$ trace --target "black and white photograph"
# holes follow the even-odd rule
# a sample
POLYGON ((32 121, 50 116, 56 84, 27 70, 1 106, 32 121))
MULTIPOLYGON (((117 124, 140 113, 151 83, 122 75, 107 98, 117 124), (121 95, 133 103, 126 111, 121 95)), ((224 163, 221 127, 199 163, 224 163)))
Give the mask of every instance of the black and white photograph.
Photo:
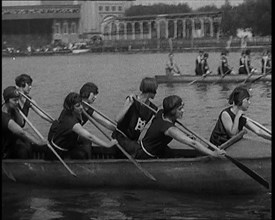
POLYGON ((54 0, 2 0, 2 136, 2 220, 204 220, 272 220, 272 215, 272 110, 272 11, 272 0, 68 0, 64 1, 54 0))

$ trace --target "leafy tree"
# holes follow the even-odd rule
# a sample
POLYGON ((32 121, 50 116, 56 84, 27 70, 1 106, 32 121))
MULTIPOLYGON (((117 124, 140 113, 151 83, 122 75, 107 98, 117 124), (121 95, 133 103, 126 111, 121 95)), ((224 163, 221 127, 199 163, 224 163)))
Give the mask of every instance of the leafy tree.
POLYGON ((223 35, 228 36, 236 34, 236 30, 239 28, 245 29, 246 28, 251 28, 254 35, 261 35, 259 36, 271 35, 271 0, 244 0, 244 3, 237 6, 231 6, 229 0, 225 0, 225 4, 218 8, 214 5, 210 5, 199 8, 193 11, 187 4, 170 5, 166 4, 158 4, 147 6, 140 5, 134 6, 128 9, 125 13, 126 16, 139 16, 146 15, 169 14, 179 13, 202 12, 210 12, 221 11, 223 12, 222 19, 221 28, 223 35))

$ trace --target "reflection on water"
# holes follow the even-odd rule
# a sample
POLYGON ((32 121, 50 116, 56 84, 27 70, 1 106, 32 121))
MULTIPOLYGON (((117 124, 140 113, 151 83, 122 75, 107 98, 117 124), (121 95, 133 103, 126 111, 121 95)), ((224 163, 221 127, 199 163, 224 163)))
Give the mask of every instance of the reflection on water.
POLYGON ((3 185, 2 206, 2 215, 3 219, 32 219, 36 220, 65 219, 97 219, 95 220, 111 219, 192 219, 271 219, 271 195, 230 196, 223 197, 192 195, 172 192, 145 190, 120 190, 107 189, 94 191, 90 189, 59 190, 43 188, 30 187, 17 184, 16 187, 13 185, 3 185), (13 191, 13 195, 6 192, 13 191))
MULTIPOLYGON (((38 188, 33 186, 3 185, 2 206, 2 219, 82 219, 207 219, 271 219, 271 195, 243 196, 238 197, 228 196, 222 198, 209 196, 189 195, 161 191, 111 190, 61 190, 38 188)), ((42 108, 55 118, 59 116, 65 96, 71 91, 78 91, 85 82, 93 80, 99 87, 99 94, 94 106, 113 120, 124 102, 126 96, 130 93, 138 94, 140 81, 144 77, 164 73, 164 67, 168 54, 157 54, 91 54, 71 56, 23 57, 19 57, 14 60, 9 58, 2 58, 2 89, 9 85, 14 85, 14 78, 20 74, 25 73, 31 74, 33 81, 31 95, 42 108)), ((215 84, 215 85, 196 83, 189 86, 185 83, 160 84, 154 102, 157 106, 161 106, 163 98, 168 95, 177 94, 185 101, 183 121, 185 125, 208 139, 215 124, 220 111, 228 105, 227 98, 236 85, 232 84, 215 84)), ((271 83, 258 82, 252 85, 252 93, 251 104, 247 113, 250 118, 254 119, 270 129, 271 125, 271 83)), ((189 64, 193 63, 198 53, 178 53, 175 57, 177 62, 184 73, 194 73, 194 67, 189 64)), ((30 120, 44 136, 47 136, 50 125, 31 111, 29 115, 30 120)), ((219 59, 219 53, 210 53, 209 62, 210 68, 216 69, 219 59)), ((240 53, 230 53, 228 60, 231 65, 237 67, 240 53)), ((85 127, 101 138, 105 138, 98 130, 89 124, 85 127)), ((256 60, 254 55, 253 65, 260 70, 260 61, 256 60)), ((246 135, 258 139, 250 132, 246 135)))

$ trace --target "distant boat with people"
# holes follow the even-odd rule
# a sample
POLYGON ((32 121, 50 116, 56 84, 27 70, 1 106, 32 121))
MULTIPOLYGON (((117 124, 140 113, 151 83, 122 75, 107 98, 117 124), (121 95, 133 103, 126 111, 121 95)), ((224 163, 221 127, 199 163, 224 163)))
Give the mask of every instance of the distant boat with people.
POLYGON ((76 43, 72 48, 72 50, 71 48, 73 54, 85 53, 90 51, 90 49, 87 45, 86 43, 76 43))
POLYGON ((212 75, 210 74, 205 77, 198 75, 184 74, 182 75, 155 75, 155 77, 158 83, 191 83, 189 82, 195 81, 198 83, 240 83, 246 80, 247 79, 246 83, 247 82, 261 81, 265 81, 270 82, 271 80, 271 74, 269 74, 265 76, 261 74, 255 74, 251 75, 248 79, 248 75, 240 74, 233 74, 227 75, 222 78, 221 75, 214 74, 212 75))

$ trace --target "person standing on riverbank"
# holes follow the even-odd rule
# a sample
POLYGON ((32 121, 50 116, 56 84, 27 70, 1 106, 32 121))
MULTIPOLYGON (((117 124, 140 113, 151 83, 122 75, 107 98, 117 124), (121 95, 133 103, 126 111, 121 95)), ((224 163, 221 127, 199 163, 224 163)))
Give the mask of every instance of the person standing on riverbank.
POLYGON ((43 119, 51 123, 53 121, 49 117, 42 112, 35 106, 36 104, 36 103, 29 95, 30 92, 32 87, 32 78, 27 74, 22 74, 18 76, 17 76, 15 80, 15 83, 18 90, 26 96, 25 98, 21 93, 20 95, 19 102, 19 107, 21 111, 22 111, 24 115, 28 116, 29 110, 30 108, 38 115, 43 119), (27 96, 29 99, 26 98, 27 96))
POLYGON ((31 143, 34 143, 38 145, 42 145, 46 144, 38 141, 29 133, 23 129, 24 123, 25 123, 23 117, 20 115, 18 107, 19 107, 19 98, 20 96, 15 86, 10 86, 5 88, 3 93, 4 103, 2 106, 2 143, 1 148, 2 146, 1 157, 3 159, 28 159, 32 157, 32 147, 31 143))
POLYGON ((170 52, 168 56, 168 61, 167 61, 165 69, 166 73, 167 76, 171 76, 177 74, 181 74, 181 73, 178 66, 174 60, 174 56, 173 52, 170 52))
MULTIPOLYGON (((145 106, 139 103, 139 101, 148 105, 157 111, 157 107, 149 100, 154 98, 156 94, 158 85, 155 78, 146 77, 141 80, 140 87, 141 95, 136 95, 132 94, 126 97, 126 100, 123 107, 118 114, 116 118, 118 130, 115 130, 112 135, 113 138, 117 139, 118 143, 127 151, 130 149, 134 149, 140 136, 142 131, 147 123, 151 120, 154 114, 152 111, 145 106)), ((118 157, 124 156, 118 151, 117 153, 118 157)))

